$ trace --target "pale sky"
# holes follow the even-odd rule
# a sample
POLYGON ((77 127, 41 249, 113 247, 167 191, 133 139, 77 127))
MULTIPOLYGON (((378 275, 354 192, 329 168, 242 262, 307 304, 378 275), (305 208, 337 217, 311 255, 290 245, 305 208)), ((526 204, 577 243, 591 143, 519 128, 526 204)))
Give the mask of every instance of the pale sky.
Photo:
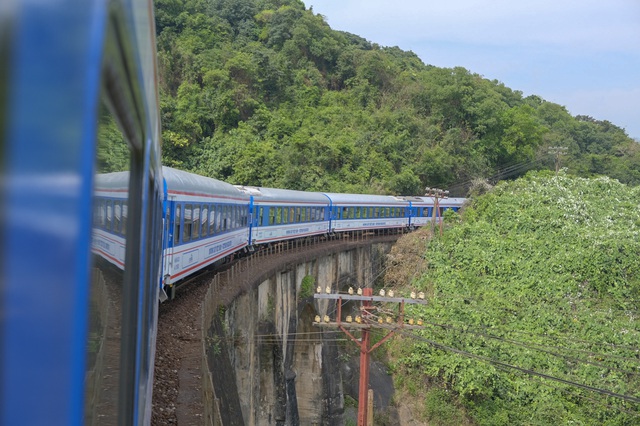
POLYGON ((552 102, 565 106, 572 115, 588 115, 600 120, 607 120, 625 129, 630 136, 640 140, 640 0, 328 0, 304 0, 307 7, 312 6, 314 12, 323 15, 333 29, 350 32, 382 46, 394 46, 415 52, 424 63, 442 67, 461 66, 490 80, 496 79, 512 89, 521 91, 526 96, 534 94, 552 102))

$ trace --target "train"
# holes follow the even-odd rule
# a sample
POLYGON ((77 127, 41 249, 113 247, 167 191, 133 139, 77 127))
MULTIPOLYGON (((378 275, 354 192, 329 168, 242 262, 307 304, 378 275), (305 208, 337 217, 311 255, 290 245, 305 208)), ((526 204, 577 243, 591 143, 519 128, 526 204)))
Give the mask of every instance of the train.
MULTIPOLYGON (((265 246, 283 241, 320 235, 329 238, 347 232, 361 231, 370 232, 393 229, 404 231, 423 226, 434 220, 439 221, 447 210, 458 211, 465 201, 465 198, 439 198, 431 197, 375 195, 313 192, 229 184, 219 180, 163 166, 164 198, 162 244, 162 280, 159 290, 161 302, 175 298, 176 286, 203 269, 255 251, 265 246)), ((121 196, 125 188, 128 171, 97 175, 93 248, 94 253, 122 270, 124 264, 125 242, 122 216, 127 202, 121 196)))
POLYGON ((441 199, 437 210, 435 198, 311 192, 237 185, 162 166, 153 4, 151 0, 67 0, 45 1, 13 0, 0 4, 0 282, 0 425, 76 425, 91 424, 150 425, 155 351, 159 303, 173 298, 176 287, 200 270, 285 240, 321 235, 329 237, 348 232, 411 229, 441 218, 446 209, 458 210, 465 199, 441 199))

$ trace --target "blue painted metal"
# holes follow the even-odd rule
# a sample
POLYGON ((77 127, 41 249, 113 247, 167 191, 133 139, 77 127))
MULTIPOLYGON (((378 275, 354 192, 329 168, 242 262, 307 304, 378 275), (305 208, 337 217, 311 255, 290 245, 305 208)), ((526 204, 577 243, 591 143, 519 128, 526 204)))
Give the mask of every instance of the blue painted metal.
MULTIPOLYGON (((9 0, 0 6, 1 48, 0 74, 8 77, 6 96, 0 98, 6 116, 0 117, 1 166, 0 257, 0 425, 79 425, 83 423, 92 214, 92 194, 96 153, 95 149, 103 54, 109 12, 115 4, 128 19, 121 25, 131 30, 134 61, 128 64, 135 79, 143 80, 146 74, 154 72, 153 48, 137 46, 144 41, 151 43, 154 33, 148 13, 152 10, 149 1, 65 0, 9 0), (146 28, 134 27, 142 22, 146 28)), ((146 78, 142 95, 144 139, 140 148, 144 157, 143 176, 160 169, 158 142, 159 129, 154 78, 146 78)), ((155 313, 142 307, 155 294, 152 307, 157 305, 157 285, 147 288, 146 268, 141 267, 137 318, 139 328, 155 313)), ((154 365, 152 360, 136 360, 132 383, 147 393, 150 381, 142 373, 154 365)), ((152 331, 136 336, 137 355, 155 339, 153 317, 150 324, 143 325, 152 331)), ((156 208, 146 199, 142 207, 141 234, 150 230, 146 212, 156 208)), ((143 397, 134 402, 132 423, 150 409, 137 404, 143 397)), ((152 194, 161 183, 144 180, 143 194, 152 194)), ((143 265, 156 261, 143 251, 139 262, 143 265)))

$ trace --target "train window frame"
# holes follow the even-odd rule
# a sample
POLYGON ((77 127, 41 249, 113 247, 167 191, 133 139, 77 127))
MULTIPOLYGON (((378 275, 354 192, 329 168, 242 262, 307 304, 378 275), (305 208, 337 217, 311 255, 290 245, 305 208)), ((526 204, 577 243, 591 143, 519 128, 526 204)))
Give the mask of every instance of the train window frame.
MULTIPOLYGON (((138 415, 143 418, 145 400, 151 394, 153 382, 149 381, 151 364, 144 358, 149 341, 149 334, 137 325, 153 313, 158 301, 148 297, 157 293, 157 288, 147 284, 160 279, 156 261, 149 254, 149 244, 159 240, 157 233, 161 231, 162 213, 154 207, 162 207, 160 172, 159 156, 148 161, 155 152, 154 145, 160 132, 157 92, 149 87, 142 75, 155 73, 155 63, 151 54, 138 50, 136 43, 142 41, 149 45, 155 45, 155 36, 152 31, 135 32, 131 18, 131 12, 123 2, 109 2, 107 8, 101 54, 101 90, 99 102, 104 102, 111 113, 129 149, 128 172, 127 223, 122 233, 126 238, 121 310, 120 370, 117 387, 115 424, 133 424, 138 415)), ((143 28, 153 29, 152 12, 143 10, 134 17, 143 28)))
POLYGON ((201 207, 200 218, 201 216, 201 227, 200 234, 202 238, 206 238, 208 234, 208 216, 209 212, 208 205, 204 203, 201 207))
POLYGON ((209 207, 209 228, 208 235, 211 236, 215 236, 216 232, 216 213, 215 204, 210 204, 209 207))
POLYGON ((181 243, 181 232, 182 204, 176 203, 175 205, 174 224, 173 245, 176 246, 181 243))
POLYGON ((187 204, 185 203, 184 205, 182 223, 182 237, 181 239, 183 243, 187 243, 191 241, 191 237, 193 222, 193 206, 191 203, 187 204), (188 211, 191 210, 190 217, 188 219, 188 211))
POLYGON ((259 206, 258 209, 257 226, 263 226, 265 217, 264 216, 264 206, 259 206))
POLYGON ((191 232, 192 241, 198 240, 200 237, 200 229, 201 225, 200 220, 200 216, 201 206, 198 204, 194 204, 192 212, 192 234, 191 232))

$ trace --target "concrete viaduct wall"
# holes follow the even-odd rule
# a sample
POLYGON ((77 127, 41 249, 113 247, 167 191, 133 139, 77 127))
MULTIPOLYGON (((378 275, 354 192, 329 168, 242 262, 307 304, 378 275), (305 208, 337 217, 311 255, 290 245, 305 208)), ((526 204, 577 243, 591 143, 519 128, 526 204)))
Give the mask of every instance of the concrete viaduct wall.
POLYGON ((330 286, 333 291, 346 291, 348 287, 371 287, 383 272, 385 256, 398 236, 366 238, 362 236, 310 245, 293 242, 287 251, 275 246, 270 253, 251 257, 234 268, 220 274, 209 290, 203 309, 203 342, 206 353, 204 381, 206 423, 230 425, 343 425, 344 402, 337 342, 345 337, 340 333, 312 326, 315 315, 328 315, 335 319, 335 301, 312 299, 317 285, 330 286))

